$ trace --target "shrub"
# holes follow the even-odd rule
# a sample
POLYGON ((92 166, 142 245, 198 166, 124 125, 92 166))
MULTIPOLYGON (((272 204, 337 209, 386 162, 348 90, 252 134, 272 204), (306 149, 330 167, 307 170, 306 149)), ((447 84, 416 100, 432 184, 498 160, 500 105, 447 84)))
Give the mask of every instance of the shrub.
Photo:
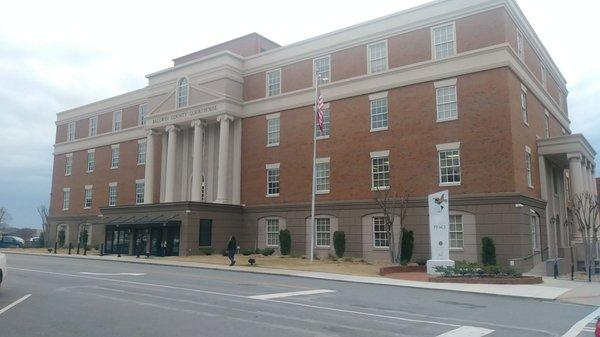
POLYGON ((280 250, 282 255, 289 255, 291 251, 292 242, 291 241, 291 234, 289 230, 287 229, 282 229, 284 230, 280 230, 279 234, 280 250))
POLYGON ((508 266, 486 265, 475 263, 470 263, 464 262, 456 262, 455 266, 437 266, 434 270, 446 277, 521 277, 522 275, 518 270, 513 267, 508 266))
POLYGON ((275 251, 275 249, 273 248, 266 248, 262 250, 261 249, 261 254, 264 256, 268 256, 272 255, 275 251))
POLYGON ((334 254, 329 253, 328 258, 331 261, 338 261, 338 260, 337 256, 333 255, 334 254))
POLYGON ((492 238, 490 237, 483 237, 482 240, 482 261, 484 265, 496 265, 496 261, 495 246, 492 238))
POLYGON ((416 263, 421 266, 426 265, 427 263, 427 259, 425 258, 420 258, 416 260, 416 263))
POLYGON ((401 263, 403 264, 407 264, 412 258, 414 246, 414 232, 411 230, 407 230, 403 228, 402 229, 402 238, 401 259, 401 263))
POLYGON ((241 250, 241 254, 245 256, 247 256, 251 255, 255 253, 255 250, 247 249, 243 249, 245 250, 241 250))
POLYGON ((201 253, 203 253, 205 255, 212 255, 214 253, 214 249, 210 247, 204 247, 206 248, 201 248, 199 249, 201 253))
POLYGON ((345 246, 346 242, 345 237, 345 232, 343 231, 335 231, 333 235, 333 239, 335 254, 340 258, 342 258, 345 252, 345 246))
POLYGON ((342 259, 344 260, 342 261, 347 262, 353 262, 353 258, 351 257, 346 257, 342 259))

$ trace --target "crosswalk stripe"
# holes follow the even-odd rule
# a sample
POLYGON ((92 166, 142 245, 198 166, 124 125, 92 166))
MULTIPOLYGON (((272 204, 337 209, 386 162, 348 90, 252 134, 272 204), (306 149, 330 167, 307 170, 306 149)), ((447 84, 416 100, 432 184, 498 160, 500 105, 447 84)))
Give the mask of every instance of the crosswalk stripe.
POLYGON ((248 298, 254 299, 265 300, 278 298, 282 298, 294 296, 309 295, 327 293, 335 292, 334 290, 322 289, 317 289, 315 290, 300 291, 294 292, 276 293, 260 295, 248 296, 248 298))
POLYGON ((487 335, 495 331, 493 330, 478 327, 468 326, 462 326, 458 328, 447 332, 437 336, 438 337, 478 337, 487 335))

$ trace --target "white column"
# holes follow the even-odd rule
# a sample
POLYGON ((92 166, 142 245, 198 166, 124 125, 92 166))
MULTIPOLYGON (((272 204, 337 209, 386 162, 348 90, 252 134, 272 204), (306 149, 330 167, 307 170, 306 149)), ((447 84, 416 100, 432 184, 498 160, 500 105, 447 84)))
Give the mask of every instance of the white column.
POLYGON ((176 152, 177 136, 177 132, 180 130, 174 125, 170 125, 165 128, 165 130, 168 134, 167 156, 166 173, 166 183, 165 198, 165 202, 174 202, 175 188, 176 152))
POLYGON ((568 153, 567 156, 569 160, 569 170, 571 181, 571 192, 572 196, 584 193, 583 173, 581 164, 582 158, 581 154, 577 153, 568 153))
POLYGON ((219 146, 218 171, 217 188, 217 198, 214 202, 221 203, 227 203, 227 198, 226 192, 227 186, 228 161, 229 137, 229 127, 230 121, 234 119, 228 115, 220 115, 217 119, 220 123, 219 146))
POLYGON ((203 120, 195 120, 190 124, 194 129, 193 151, 192 174, 192 187, 191 200, 197 202, 202 202, 202 168, 203 150, 204 128, 205 124, 203 120))
POLYGON ((598 195, 598 187, 596 181, 596 165, 594 162, 592 165, 591 175, 592 175, 593 193, 594 195, 598 195))
POLYGON ((592 191, 590 184, 591 186, 591 180, 590 163, 588 159, 586 157, 586 159, 582 161, 582 172, 584 183, 584 187, 585 193, 591 193, 592 191))
POLYGON ((144 204, 153 204, 154 180, 154 165, 155 167, 154 158, 154 134, 152 130, 148 130, 146 133, 146 150, 145 171, 144 182, 145 180, 144 193, 144 204))

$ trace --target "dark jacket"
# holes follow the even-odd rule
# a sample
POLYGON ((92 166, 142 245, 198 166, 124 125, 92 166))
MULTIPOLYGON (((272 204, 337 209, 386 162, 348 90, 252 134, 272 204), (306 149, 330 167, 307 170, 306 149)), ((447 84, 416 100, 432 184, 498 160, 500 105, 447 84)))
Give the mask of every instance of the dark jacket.
POLYGON ((227 245, 227 250, 230 251, 234 251, 234 253, 237 249, 237 244, 235 240, 229 240, 228 244, 227 245))

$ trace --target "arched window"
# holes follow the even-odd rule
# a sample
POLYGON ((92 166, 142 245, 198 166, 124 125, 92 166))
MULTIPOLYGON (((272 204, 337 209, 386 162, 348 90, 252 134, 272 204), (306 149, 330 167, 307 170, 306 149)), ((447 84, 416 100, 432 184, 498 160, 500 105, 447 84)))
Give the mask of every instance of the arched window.
POLYGON ((186 78, 182 78, 179 80, 178 87, 178 107, 183 107, 187 106, 188 100, 188 82, 186 78))

